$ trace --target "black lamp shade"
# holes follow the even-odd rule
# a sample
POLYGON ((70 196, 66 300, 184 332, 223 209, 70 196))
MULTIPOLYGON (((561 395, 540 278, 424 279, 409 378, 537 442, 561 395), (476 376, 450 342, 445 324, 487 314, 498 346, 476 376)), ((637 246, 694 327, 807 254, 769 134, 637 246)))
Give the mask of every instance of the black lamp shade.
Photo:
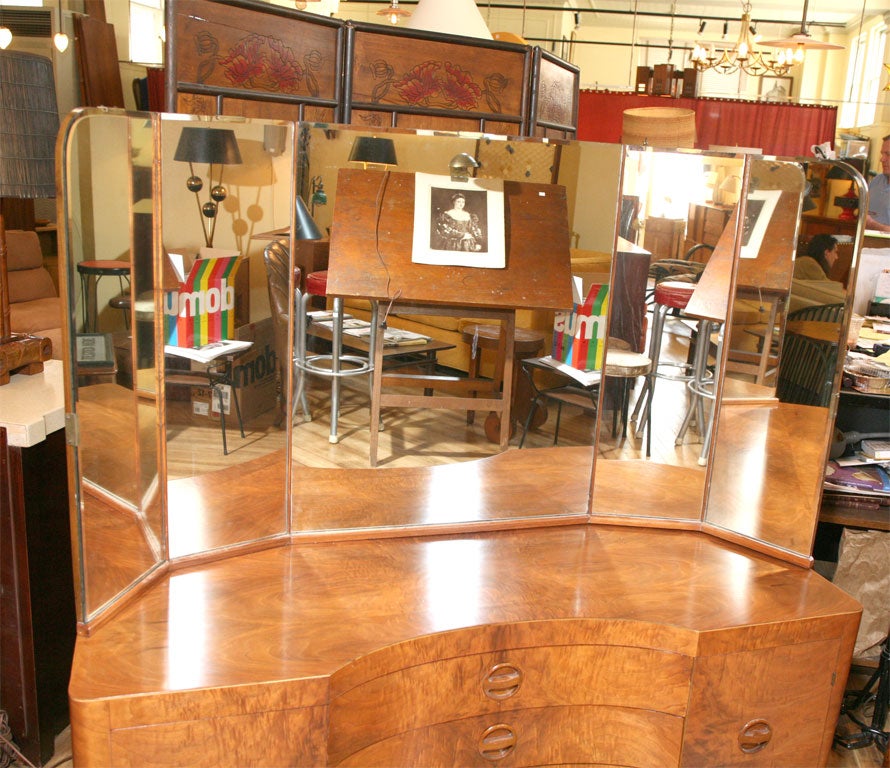
POLYGON ((296 240, 318 240, 322 238, 321 233, 308 211, 305 204, 301 198, 297 195, 296 200, 295 215, 296 219, 295 236, 296 240))
POLYGON ((215 164, 241 164, 242 160, 233 129, 186 126, 182 130, 174 157, 175 161, 215 164))
POLYGON ((54 198, 56 194, 55 171, 55 149, 59 126, 52 62, 47 57, 16 51, 0 51, 0 197, 19 198, 54 198))
POLYGON ((369 164, 397 165, 393 139, 373 137, 358 137, 353 144, 349 158, 349 162, 358 162, 369 164))

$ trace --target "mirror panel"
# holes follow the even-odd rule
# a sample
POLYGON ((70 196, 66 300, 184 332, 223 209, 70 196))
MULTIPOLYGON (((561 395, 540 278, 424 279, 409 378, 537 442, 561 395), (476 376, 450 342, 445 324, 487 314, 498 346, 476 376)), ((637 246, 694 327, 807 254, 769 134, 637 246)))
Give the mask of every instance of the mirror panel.
POLYGON ((71 113, 61 131, 62 175, 62 273, 67 295, 69 356, 77 362, 72 367, 72 410, 77 419, 79 443, 73 453, 75 476, 82 479, 75 487, 81 584, 78 618, 87 622, 166 558, 158 453, 156 379, 152 322, 144 335, 137 332, 137 313, 130 299, 133 291, 152 291, 153 132, 149 118, 85 110, 71 113))
POLYGON ((726 180, 736 179, 740 189, 744 160, 734 155, 627 148, 622 175, 622 197, 631 208, 631 220, 617 240, 612 276, 605 386, 601 395, 597 455, 591 503, 592 517, 612 521, 619 517, 630 522, 658 518, 697 526, 702 512, 706 484, 708 447, 704 439, 712 422, 713 398, 696 398, 690 386, 698 340, 708 338, 709 369, 714 371, 702 386, 709 393, 719 384, 721 367, 710 341, 712 333, 702 330, 706 321, 715 334, 725 319, 735 253, 736 228, 734 216, 711 235, 716 248, 696 239, 691 226, 679 252, 675 239, 695 207, 735 205, 726 180), (665 244, 658 231, 670 224, 670 237, 665 244), (656 294, 655 283, 663 283, 656 294))
MULTIPOLYGON (((473 523, 542 515, 584 515, 587 510, 593 422, 588 416, 574 425, 572 418, 561 424, 558 448, 552 448, 554 411, 536 421, 521 452, 517 447, 531 394, 517 365, 514 434, 508 451, 501 455, 489 414, 478 412, 470 424, 465 412, 428 409, 384 409, 377 468, 369 469, 368 394, 365 376, 342 384, 337 444, 329 443, 330 381, 309 376, 307 384, 312 421, 308 422, 298 406, 293 432, 293 517, 294 531, 330 531, 358 528, 473 523), (559 451, 565 462, 549 483, 529 482, 528 469, 539 464, 541 452, 559 451), (459 504, 438 491, 430 495, 430 488, 467 489, 459 504), (331 504, 330 492, 339 490, 337 504, 331 504), (527 503, 515 504, 514 488, 527 503), (502 501, 508 491, 514 500, 508 506, 502 501)), ((607 264, 616 226, 620 147, 577 142, 528 140, 478 134, 395 130, 370 132, 356 127, 303 124, 299 125, 298 189, 323 237, 322 241, 295 242, 296 262, 304 273, 326 264, 327 240, 336 224, 338 171, 362 166, 348 160, 358 138, 381 137, 392 140, 397 161, 392 171, 448 175, 451 159, 464 152, 479 162, 475 177, 542 184, 557 184, 565 188, 574 262, 607 264), (590 185, 589 178, 599 178, 603 183, 590 185)), ((400 315, 396 303, 387 325, 426 335, 446 347, 435 354, 439 372, 465 378, 470 362, 472 335, 461 331, 478 318, 471 306, 460 311, 457 317, 400 315)), ((517 307, 517 325, 541 339, 516 351, 523 357, 549 354, 554 312, 517 307)), ((345 313, 365 322, 370 318, 367 302, 347 298, 345 313)), ((483 375, 491 376, 494 350, 479 346, 483 375)), ((369 258, 373 258, 375 243, 368 242, 369 258)))
MULTIPOLYGON (((815 237, 798 245, 800 211, 809 207, 806 172, 824 178, 827 173, 840 172, 857 188, 861 200, 866 188, 864 180, 850 165, 827 161, 801 163, 760 158, 751 164, 750 197, 760 190, 781 194, 757 259, 767 256, 773 267, 746 271, 757 279, 745 281, 746 261, 740 260, 730 334, 742 332, 769 339, 776 362, 768 366, 766 396, 757 396, 757 371, 728 373, 719 418, 717 442, 704 521, 707 527, 720 535, 745 541, 746 545, 775 550, 806 563, 812 549, 830 435, 832 431, 853 297, 840 280, 832 280, 832 266, 839 253, 830 253, 820 275, 805 260, 822 245, 815 237), (779 297, 784 286, 785 305, 774 325, 751 329, 748 323, 752 293, 766 295, 769 281, 779 297)), ((864 227, 864 214, 860 212, 853 241, 847 285, 853 286, 864 227)))
POLYGON ((293 124, 270 121, 161 115, 160 120, 160 235, 157 243, 155 309, 165 322, 155 322, 156 332, 162 332, 163 353, 157 356, 163 371, 161 410, 165 433, 164 447, 169 555, 171 559, 287 534, 287 435, 276 400, 278 363, 287 340, 276 340, 270 309, 263 249, 274 232, 289 233, 293 214, 293 124), (190 359, 191 350, 215 342, 221 337, 249 342, 248 348, 231 351, 214 347, 211 360, 190 359))

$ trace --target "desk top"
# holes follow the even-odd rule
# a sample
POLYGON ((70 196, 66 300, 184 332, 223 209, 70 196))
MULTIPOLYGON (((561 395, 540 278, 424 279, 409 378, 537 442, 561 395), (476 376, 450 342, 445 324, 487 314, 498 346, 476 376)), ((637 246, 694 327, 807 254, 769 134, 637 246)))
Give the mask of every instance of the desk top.
POLYGON ((44 362, 44 371, 38 374, 30 375, 19 374, 12 376, 9 384, 0 387, 0 426, 5 427, 7 431, 9 446, 30 447, 46 439, 47 435, 64 427, 64 390, 63 363, 58 360, 52 359, 44 362))

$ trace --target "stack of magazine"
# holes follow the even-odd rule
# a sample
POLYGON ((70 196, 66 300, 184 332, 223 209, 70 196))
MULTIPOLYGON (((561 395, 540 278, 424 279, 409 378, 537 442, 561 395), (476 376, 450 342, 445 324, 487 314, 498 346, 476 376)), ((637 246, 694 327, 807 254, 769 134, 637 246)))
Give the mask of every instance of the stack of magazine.
MULTIPOLYGON (((387 327, 384 331, 384 346, 403 346, 424 345, 430 341, 431 337, 401 329, 387 327)), ((344 315, 342 328, 344 334, 368 341, 371 331, 371 326, 369 322, 344 315)), ((329 317, 319 316, 313 318, 313 322, 324 324, 330 328, 334 320, 329 317)))
POLYGON ((883 496, 890 495, 890 439, 878 438, 868 438, 861 441, 857 450, 852 453, 829 461, 827 465, 824 483, 826 489, 841 492, 883 496))

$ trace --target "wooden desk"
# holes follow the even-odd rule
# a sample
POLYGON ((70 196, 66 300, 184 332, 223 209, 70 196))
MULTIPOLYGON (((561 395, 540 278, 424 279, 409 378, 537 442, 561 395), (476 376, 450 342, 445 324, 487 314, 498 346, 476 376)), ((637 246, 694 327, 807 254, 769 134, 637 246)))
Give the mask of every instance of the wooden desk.
POLYGON ((7 711, 13 739, 30 762, 41 765, 52 756, 54 738, 68 723, 67 685, 74 645, 76 623, 68 503, 62 361, 47 360, 43 372, 29 376, 15 375, 0 391, 0 515, 0 709, 7 711))

